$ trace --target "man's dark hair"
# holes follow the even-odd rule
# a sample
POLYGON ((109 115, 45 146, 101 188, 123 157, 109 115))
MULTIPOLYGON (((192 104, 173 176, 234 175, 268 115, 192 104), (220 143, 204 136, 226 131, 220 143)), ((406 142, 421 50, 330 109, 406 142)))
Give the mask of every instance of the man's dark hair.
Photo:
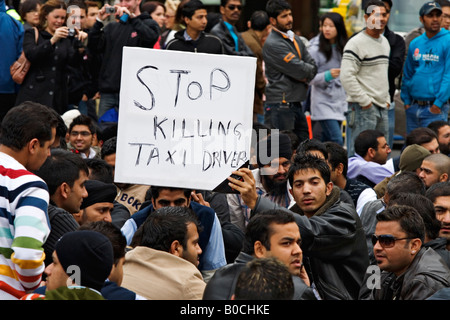
POLYGON ((407 135, 405 141, 405 146, 408 146, 414 144, 420 145, 431 142, 434 139, 438 140, 438 137, 436 133, 431 129, 427 127, 421 127, 414 129, 408 134, 407 135))
POLYGON ((236 284, 235 291, 235 300, 291 300, 294 295, 294 285, 292 276, 287 267, 280 261, 276 258, 273 257, 269 258, 265 258, 255 259, 246 264, 239 274, 236 284))
POLYGON ((320 174, 325 183, 328 184, 331 180, 330 173, 330 169, 326 161, 313 155, 307 154, 301 156, 296 156, 294 160, 289 169, 288 175, 288 179, 291 186, 293 186, 293 182, 294 176, 298 171, 301 171, 311 169, 319 171, 320 174))
POLYGON ((431 240, 436 239, 439 235, 440 230, 441 226, 441 222, 436 218, 434 206, 433 202, 425 196, 420 194, 416 194, 407 192, 402 192, 391 197, 389 201, 389 206, 396 205, 404 205, 409 206, 414 208, 418 211, 422 218, 424 222, 425 230, 427 237, 431 240))
POLYGON ((250 18, 251 27, 253 30, 262 31, 270 24, 270 21, 267 12, 266 12, 262 10, 258 10, 254 12, 253 13, 250 18))
POLYGON ((259 212, 252 216, 246 228, 244 242, 242 251, 250 255, 254 255, 254 243, 259 240, 267 250, 270 250, 270 239, 273 234, 273 230, 271 228, 271 224, 278 224, 283 225, 296 221, 292 213, 285 210, 269 210, 265 211, 259 212))
POLYGON ((107 156, 113 154, 115 154, 117 149, 117 137, 112 137, 104 142, 101 149, 101 153, 100 154, 102 159, 104 159, 106 155, 107 156))
POLYGON ((46 106, 38 103, 27 101, 14 107, 7 112, 1 123, 0 134, 0 144, 8 147, 16 151, 20 150, 24 147, 33 139, 38 139, 41 147, 48 141, 52 140, 52 129, 57 127, 58 121, 53 112, 46 106))
POLYGON ((97 128, 93 121, 91 117, 90 117, 86 115, 82 114, 74 118, 69 126, 68 132, 71 133, 74 126, 77 125, 86 125, 91 133, 91 134, 95 134, 97 128))
POLYGON ((197 227, 199 234, 201 230, 200 224, 196 215, 190 208, 184 207, 163 207, 151 213, 137 231, 134 237, 132 246, 143 246, 167 252, 169 252, 171 244, 177 239, 185 250, 187 246, 187 228, 189 223, 194 223, 197 227))
POLYGON ((431 200, 434 203, 437 197, 443 197, 450 196, 450 181, 447 181, 443 182, 439 182, 432 185, 428 188, 425 194, 425 196, 431 200))
POLYGON ((266 7, 266 11, 269 17, 271 18, 275 18, 275 19, 285 10, 291 10, 291 6, 287 1, 283 0, 269 0, 267 3, 266 7))
POLYGON ((374 6, 378 7, 382 7, 386 8, 386 7, 383 1, 377 0, 372 0, 368 1, 364 8, 364 13, 370 16, 372 13, 372 11, 368 12, 370 8, 374 6))
POLYGON ((72 188, 75 182, 80 176, 80 171, 84 171, 88 177, 89 173, 89 169, 84 160, 78 155, 63 149, 57 148, 51 150, 51 156, 47 158, 43 165, 36 171, 34 173, 45 181, 48 187, 50 195, 53 195, 58 187, 63 183, 67 183, 72 188))
POLYGON ((419 238, 423 244, 425 233, 425 228, 423 220, 421 216, 418 211, 414 208, 409 206, 401 205, 393 205, 395 206, 390 206, 380 213, 375 216, 378 222, 398 221, 402 230, 406 233, 406 237, 411 238, 419 238))
POLYGON ((450 124, 446 121, 442 120, 438 120, 430 123, 427 127, 428 128, 432 130, 437 135, 438 135, 439 129, 445 126, 449 125, 450 124))
POLYGON ((314 139, 307 139, 301 142, 298 146, 296 150, 296 157, 305 155, 308 151, 318 151, 323 154, 323 155, 326 160, 328 157, 328 152, 324 143, 317 139, 312 138, 314 139))
POLYGON ((414 172, 409 171, 405 171, 396 175, 387 183, 386 188, 386 193, 391 197, 399 193, 406 192, 416 194, 425 195, 426 187, 424 183, 414 172))
POLYGON ((327 150, 328 154, 328 158, 327 159, 333 170, 335 170, 339 164, 343 163, 343 171, 342 173, 345 178, 347 176, 348 166, 348 157, 347 150, 343 147, 337 143, 329 141, 330 142, 325 142, 325 146, 327 150))
POLYGON ((153 186, 153 184, 150 188, 149 193, 151 196, 151 198, 156 199, 159 197, 159 193, 163 190, 167 189, 171 191, 183 190, 185 197, 189 199, 191 195, 192 190, 190 189, 178 188, 174 187, 158 186, 153 186))
POLYGON ((377 130, 364 130, 356 137, 354 145, 355 152, 362 157, 366 156, 367 152, 371 148, 378 150, 378 140, 376 140, 380 137, 384 137, 384 135, 381 131, 377 130))
POLYGON ((185 4, 181 9, 182 17, 186 17, 187 18, 192 19, 192 17, 195 13, 196 10, 206 9, 206 5, 204 5, 202 1, 198 0, 191 0, 185 4))
POLYGON ((446 7, 450 7, 450 1, 446 0, 435 0, 435 2, 439 4, 441 8, 446 7))
POLYGON ((114 183, 114 178, 113 167, 104 160, 102 159, 94 158, 90 158, 92 159, 84 159, 85 162, 89 169, 89 179, 103 181, 101 182, 110 183, 114 183))
POLYGON ((127 243, 125 238, 120 229, 111 223, 106 221, 97 221, 95 222, 91 222, 80 226, 79 230, 87 230, 96 231, 101 233, 107 237, 111 242, 113 248, 114 264, 116 266, 121 258, 125 257, 127 243))
MULTIPOLYGON (((220 2, 220 6, 225 7, 228 3, 230 0, 221 0, 220 2)), ((239 1, 242 3, 242 1, 240 0, 239 1)))

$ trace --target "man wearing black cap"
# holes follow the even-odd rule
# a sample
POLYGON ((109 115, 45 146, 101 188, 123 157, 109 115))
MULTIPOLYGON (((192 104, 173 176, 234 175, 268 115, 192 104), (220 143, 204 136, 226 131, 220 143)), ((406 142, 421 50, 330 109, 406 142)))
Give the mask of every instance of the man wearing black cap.
POLYGON ((111 213, 114 206, 114 200, 117 194, 117 190, 114 184, 110 183, 105 183, 98 180, 86 180, 85 187, 88 193, 88 197, 84 198, 80 208, 81 211, 73 215, 79 224, 82 225, 91 222, 102 221, 112 222, 111 213))
MULTIPOLYGON (((268 197, 272 201, 285 208, 289 207, 292 199, 287 186, 287 175, 290 165, 293 152, 289 136, 285 134, 272 134, 259 142, 256 150, 257 154, 258 169, 253 170, 253 174, 256 180, 255 185, 257 194, 264 197, 268 197)), ((230 216, 231 222, 235 224, 244 230, 250 218, 250 209, 245 203, 240 194, 227 194, 227 198, 230 210, 230 216)))
POLYGON ((113 249, 110 240, 104 235, 99 232, 87 230, 82 230, 66 233, 58 242, 53 253, 53 262, 44 270, 47 275, 45 299, 75 299, 75 293, 77 293, 87 300, 96 299, 102 299, 100 292, 104 284, 112 269, 113 263, 113 249), (66 290, 64 289, 72 284, 84 287, 84 288, 66 290), (98 291, 93 293, 92 289, 98 291))

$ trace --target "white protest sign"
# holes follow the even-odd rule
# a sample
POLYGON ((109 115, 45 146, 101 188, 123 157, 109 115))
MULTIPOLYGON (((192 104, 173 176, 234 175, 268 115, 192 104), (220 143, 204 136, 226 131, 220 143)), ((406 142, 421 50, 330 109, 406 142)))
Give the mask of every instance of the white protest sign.
POLYGON ((125 47, 123 53, 115 175, 115 182, 212 190, 249 159, 253 120, 253 105, 256 65, 256 58, 150 49, 125 47))

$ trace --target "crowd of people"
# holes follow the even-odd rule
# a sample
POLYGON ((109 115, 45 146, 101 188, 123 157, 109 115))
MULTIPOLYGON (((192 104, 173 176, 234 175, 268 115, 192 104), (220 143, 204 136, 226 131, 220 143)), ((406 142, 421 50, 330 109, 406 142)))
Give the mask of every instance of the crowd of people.
POLYGON ((5 0, 0 0, 0 39, 3 52, 0 74, 0 300, 450 300, 450 127, 448 120, 450 89, 450 1, 426 2, 416 13, 423 26, 403 38, 388 29, 389 13, 396 4, 390 0, 364 0, 365 29, 349 37, 341 14, 330 12, 320 17, 320 33, 309 41, 293 32, 293 11, 286 0, 268 0, 265 10, 253 12, 244 33, 236 29, 244 6, 241 0, 221 0, 219 17, 213 15, 200 0, 160 1, 123 0, 111 5, 88 0, 24 0, 17 9, 18 15, 6 11, 5 0), (123 46, 256 57, 255 85, 253 112, 253 130, 268 133, 256 140, 255 164, 230 172, 229 185, 236 193, 114 182, 123 46), (400 90, 407 124, 405 143, 398 158, 391 155, 395 118, 395 90, 400 90), (14 83, 8 68, 23 52, 31 64, 22 84, 14 83), (320 137, 312 137, 305 112, 309 110, 313 123, 320 125, 320 137), (265 155, 262 149, 277 151, 265 155))

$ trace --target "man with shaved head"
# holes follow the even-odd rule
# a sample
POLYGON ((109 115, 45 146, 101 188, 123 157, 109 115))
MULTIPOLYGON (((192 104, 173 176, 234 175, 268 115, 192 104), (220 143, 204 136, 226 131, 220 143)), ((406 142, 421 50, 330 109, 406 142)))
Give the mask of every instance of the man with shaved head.
POLYGON ((425 184, 427 188, 436 183, 441 182, 448 181, 450 172, 450 158, 444 154, 439 153, 437 154, 432 154, 424 158, 420 167, 420 171, 419 176, 425 184))

